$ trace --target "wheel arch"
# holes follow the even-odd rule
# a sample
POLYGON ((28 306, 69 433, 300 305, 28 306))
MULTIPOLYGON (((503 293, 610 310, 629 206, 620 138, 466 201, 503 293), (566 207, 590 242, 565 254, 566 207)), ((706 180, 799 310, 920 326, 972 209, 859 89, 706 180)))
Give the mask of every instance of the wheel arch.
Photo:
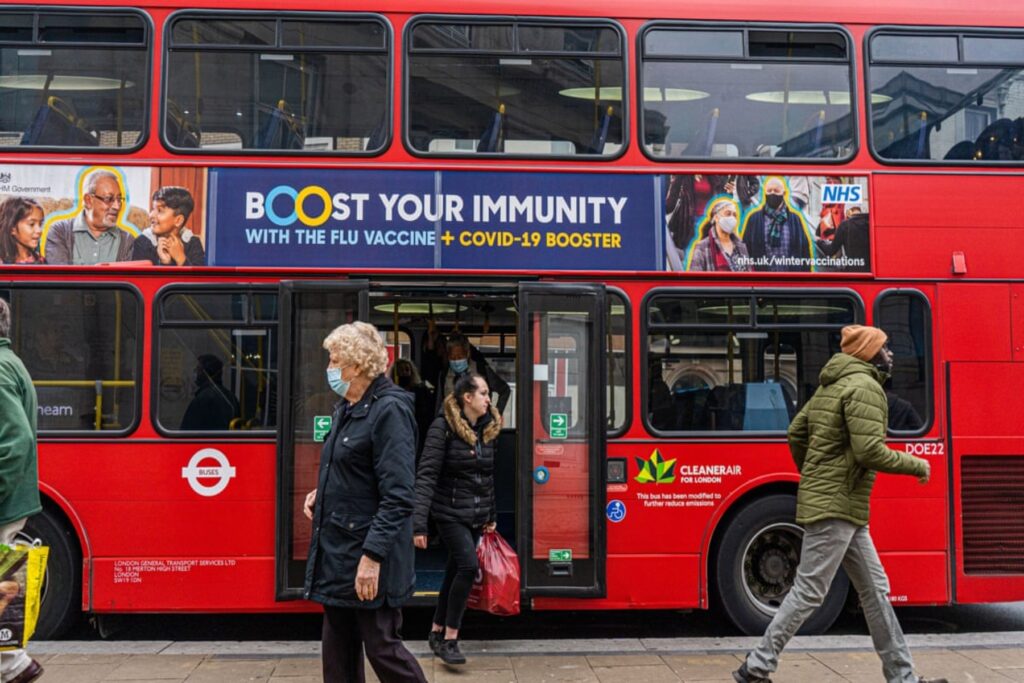
POLYGON ((54 488, 41 480, 39 486, 43 506, 60 515, 61 519, 71 528, 78 543, 82 575, 82 592, 81 601, 83 611, 91 608, 91 583, 89 573, 85 569, 89 564, 89 558, 91 558, 91 547, 87 531, 80 517, 72 504, 54 488))

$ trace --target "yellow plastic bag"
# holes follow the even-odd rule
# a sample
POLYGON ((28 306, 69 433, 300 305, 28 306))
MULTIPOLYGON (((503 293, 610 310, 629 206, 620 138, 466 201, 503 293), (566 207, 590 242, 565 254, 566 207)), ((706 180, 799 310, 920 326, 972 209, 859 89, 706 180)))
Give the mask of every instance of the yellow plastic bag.
POLYGON ((39 613, 43 581, 49 548, 44 546, 18 544, 14 546, 0 544, 0 651, 24 648, 34 633, 39 613))

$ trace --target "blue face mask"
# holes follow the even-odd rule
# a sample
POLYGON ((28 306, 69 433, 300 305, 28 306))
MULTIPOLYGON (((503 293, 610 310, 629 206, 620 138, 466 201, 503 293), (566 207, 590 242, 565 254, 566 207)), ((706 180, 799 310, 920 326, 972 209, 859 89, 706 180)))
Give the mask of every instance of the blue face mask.
POLYGON ((348 391, 351 383, 342 379, 341 368, 328 368, 326 374, 328 383, 333 391, 341 397, 344 397, 348 391))
POLYGON ((451 360, 450 365, 451 369, 457 374, 461 374, 466 372, 469 368, 469 363, 468 359, 461 359, 457 360, 451 360))

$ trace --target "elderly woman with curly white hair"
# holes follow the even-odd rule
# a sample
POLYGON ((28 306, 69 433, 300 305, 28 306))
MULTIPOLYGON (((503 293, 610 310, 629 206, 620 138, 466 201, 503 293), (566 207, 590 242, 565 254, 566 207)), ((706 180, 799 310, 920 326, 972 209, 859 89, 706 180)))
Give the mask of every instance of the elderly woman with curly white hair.
POLYGON ((387 351, 376 327, 355 321, 334 329, 322 344, 329 354, 325 381, 340 398, 322 451, 317 489, 307 495, 304 511, 313 524, 304 588, 306 598, 323 604, 325 612, 322 634, 323 677, 326 683, 361 683, 365 680, 363 650, 380 681, 426 683, 422 669, 400 639, 401 605, 412 595, 415 578, 412 529, 417 432, 411 394, 395 386, 384 374, 388 363, 387 351))

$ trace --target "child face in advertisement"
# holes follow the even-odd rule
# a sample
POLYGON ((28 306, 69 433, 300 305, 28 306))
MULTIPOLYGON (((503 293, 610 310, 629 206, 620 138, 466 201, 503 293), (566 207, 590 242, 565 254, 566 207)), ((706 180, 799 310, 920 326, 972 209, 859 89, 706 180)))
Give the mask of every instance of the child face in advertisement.
POLYGON ((150 221, 150 226, 155 236, 160 237, 179 234, 184 224, 185 219, 173 209, 169 207, 161 200, 154 201, 149 215, 150 221))
POLYGON ((29 254, 33 253, 38 249, 42 231, 43 214, 41 209, 33 208, 29 213, 12 228, 12 233, 17 244, 21 247, 29 254))

